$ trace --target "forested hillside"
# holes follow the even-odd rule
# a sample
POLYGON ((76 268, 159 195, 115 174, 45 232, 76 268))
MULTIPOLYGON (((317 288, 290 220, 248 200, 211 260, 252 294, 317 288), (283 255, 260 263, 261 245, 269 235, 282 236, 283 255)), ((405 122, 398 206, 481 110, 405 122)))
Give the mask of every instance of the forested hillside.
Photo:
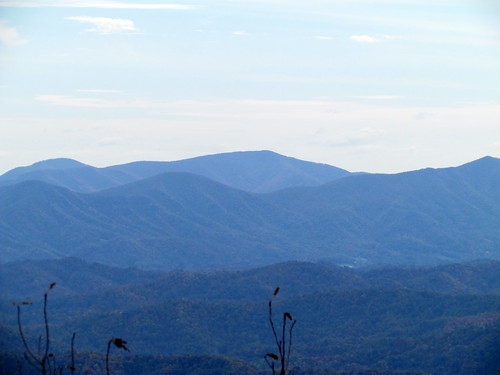
POLYGON ((497 355, 500 314, 500 299, 498 293, 499 262, 448 265, 431 268, 354 270, 329 264, 290 262, 244 271, 223 271, 206 273, 178 272, 163 274, 133 270, 115 269, 96 264, 81 264, 75 276, 87 284, 90 293, 82 293, 81 287, 71 283, 73 278, 65 266, 76 264, 74 259, 46 262, 21 262, 2 266, 2 274, 8 269, 22 281, 29 273, 41 286, 16 295, 14 285, 7 293, 10 297, 1 304, 8 337, 15 337, 15 310, 10 302, 30 297, 35 304, 23 307, 23 317, 28 335, 35 338, 41 322, 41 293, 45 288, 42 283, 51 277, 59 282, 50 295, 50 318, 54 343, 59 350, 66 350, 71 332, 76 332, 78 352, 102 353, 103 346, 110 337, 118 336, 126 338, 137 362, 132 363, 125 357, 124 367, 140 368, 155 367, 150 356, 184 356, 188 354, 233 357, 263 371, 263 354, 273 350, 273 340, 268 323, 267 302, 276 286, 281 285, 281 290, 274 302, 274 309, 278 317, 283 311, 290 311, 298 322, 294 334, 293 367, 364 372, 371 369, 439 374, 475 374, 494 373, 500 364, 497 355), (131 276, 128 281, 122 277, 126 272, 131 276))
MULTIPOLYGON (((16 307, 21 308, 23 329, 32 346, 44 331, 42 295, 53 282, 48 305, 52 348, 61 359, 68 355, 69 341, 74 331, 80 367, 102 374, 103 352, 112 337, 124 337, 132 353, 113 353, 114 373, 172 375, 187 372, 206 374, 224 373, 259 374, 266 369, 263 356, 276 348, 269 326, 268 301, 278 285, 281 289, 273 304, 277 318, 288 311, 297 322, 293 337, 293 366, 298 374, 340 374, 344 371, 366 375, 402 373, 445 375, 476 375, 499 373, 500 289, 499 269, 500 217, 500 160, 488 157, 455 168, 429 169, 392 175, 372 174, 350 174, 323 184, 283 179, 289 188, 264 194, 248 192, 197 174, 180 172, 156 173, 156 165, 132 165, 115 173, 136 173, 135 182, 92 193, 81 193, 41 181, 26 181, 0 188, 0 296, 2 365, 11 373, 20 372, 15 361, 22 357, 23 346, 18 333, 16 307), (154 176, 141 179, 147 169, 154 176)), ((13 177, 37 173, 64 173, 86 167, 69 159, 11 172, 13 177)), ((232 173, 244 179, 255 173, 255 186, 279 186, 255 169, 232 173)), ((302 164, 310 173, 309 165, 279 158, 292 170, 302 164)), ((319 167, 318 176, 333 170, 319 167)), ((258 156, 276 158, 272 153, 258 156)))
POLYGON ((385 264, 430 265, 479 259, 500 259, 500 160, 492 158, 485 158, 456 168, 430 169, 393 175, 358 175, 345 177, 321 186, 286 189, 272 194, 251 194, 196 175, 184 173, 167 173, 93 194, 82 194, 41 182, 31 181, 0 188, 0 244, 3 250, 0 258, 2 262, 25 259, 59 258, 73 256, 92 261, 125 267, 133 266, 152 269, 239 269, 290 260, 325 260, 351 266, 385 264))

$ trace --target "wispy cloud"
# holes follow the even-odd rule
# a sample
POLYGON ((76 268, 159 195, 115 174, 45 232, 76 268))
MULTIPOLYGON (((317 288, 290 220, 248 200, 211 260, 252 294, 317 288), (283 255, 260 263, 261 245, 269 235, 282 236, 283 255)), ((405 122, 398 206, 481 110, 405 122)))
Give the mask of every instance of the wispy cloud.
POLYGON ((395 35, 381 35, 376 37, 367 35, 353 35, 348 38, 352 41, 360 43, 378 43, 384 41, 395 40, 400 39, 400 37, 395 35))
POLYGON ((67 17, 67 19, 76 21, 84 23, 89 23, 95 27, 85 30, 88 32, 94 32, 100 34, 113 34, 127 32, 135 32, 139 31, 135 26, 133 21, 129 20, 100 17, 67 17))
POLYGON ((105 93, 103 94, 110 93, 118 93, 122 91, 120 90, 101 89, 80 89, 76 91, 78 92, 89 93, 100 93, 98 94, 105 93))
POLYGON ((0 43, 9 46, 16 46, 21 45, 27 42, 27 41, 21 38, 18 32, 15 28, 7 26, 6 22, 0 20, 0 43))
POLYGON ((244 31, 236 31, 232 32, 232 35, 241 36, 249 35, 248 34, 248 33, 244 31))
POLYGON ((64 1, 52 0, 53 1, 21 0, 15 1, 0 1, 0 6, 5 7, 64 7, 87 8, 127 9, 154 9, 187 10, 194 9, 195 6, 186 4, 168 3, 127 3, 103 0, 99 1, 89 1, 85 0, 75 1, 68 0, 64 1))
POLYGON ((399 99, 403 98, 403 96, 391 95, 373 95, 369 96, 354 96, 352 97, 358 99, 377 100, 390 100, 399 99))
POLYGON ((319 35, 317 35, 312 37, 315 39, 320 40, 332 40, 333 38, 329 36, 319 35))
POLYGON ((377 43, 381 40, 374 37, 366 35, 353 35, 349 37, 349 39, 355 42, 362 43, 377 43))
POLYGON ((119 103, 101 99, 91 98, 71 97, 60 95, 39 95, 35 97, 35 100, 49 103, 50 104, 61 106, 76 107, 84 107, 103 108, 107 108, 120 107, 125 105, 125 103, 119 103))
MULTIPOLYGON (((165 106, 165 103, 159 102, 140 100, 142 99, 128 100, 107 99, 90 97, 81 97, 61 95, 42 94, 35 97, 35 101, 45 102, 52 105, 65 107, 94 108, 139 108, 143 109, 152 108, 160 108, 165 106)), ((94 94, 97 90, 91 90, 94 94)), ((103 92, 103 90, 99 90, 98 92, 103 92)))

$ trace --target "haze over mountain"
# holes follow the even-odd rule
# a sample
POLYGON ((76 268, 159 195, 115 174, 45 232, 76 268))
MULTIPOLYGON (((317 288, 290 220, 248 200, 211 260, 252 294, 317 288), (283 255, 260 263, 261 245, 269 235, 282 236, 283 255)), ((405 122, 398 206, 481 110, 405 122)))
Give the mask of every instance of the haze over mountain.
POLYGON ((0 176, 0 185, 10 185, 29 180, 37 180, 64 187, 74 191, 86 193, 93 192, 125 184, 167 172, 186 172, 204 176, 229 186, 251 192, 269 192, 295 186, 316 186, 349 175, 348 171, 329 165, 304 161, 282 155, 269 151, 248 151, 227 153, 203 156, 183 160, 168 162, 143 161, 101 168, 97 168, 69 159, 54 159, 36 163, 31 166, 16 168, 0 176))
POLYGON ((499 259, 500 227, 500 159, 487 157, 456 168, 430 169, 391 175, 351 175, 320 186, 291 188, 268 194, 251 194, 194 174, 182 173, 166 173, 96 193, 83 194, 37 181, 29 181, 0 188, 0 241, 2 262, 25 259, 75 256, 86 260, 127 267, 178 269, 242 268, 291 260, 328 260, 338 264, 357 265, 380 264, 433 264, 481 259, 499 259))

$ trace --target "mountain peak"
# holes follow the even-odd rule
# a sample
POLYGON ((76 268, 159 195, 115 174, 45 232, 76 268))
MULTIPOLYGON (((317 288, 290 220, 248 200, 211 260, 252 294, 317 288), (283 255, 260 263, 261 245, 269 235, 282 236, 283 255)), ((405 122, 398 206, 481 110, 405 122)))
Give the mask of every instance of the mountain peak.
POLYGON ((290 187, 301 186, 317 186, 348 175, 350 172, 330 165, 310 162, 286 156, 267 150, 259 151, 239 151, 208 155, 169 162, 137 162, 109 167, 105 169, 117 171, 131 175, 136 179, 145 178, 165 172, 186 172, 199 175, 232 187, 249 192, 264 193, 275 191, 290 187))
POLYGON ((470 165, 474 164, 479 165, 479 164, 484 165, 496 165, 500 164, 500 158, 498 158, 490 156, 485 156, 483 157, 465 164, 463 165, 470 165))
POLYGON ((486 156, 481 158, 462 165, 457 168, 468 170, 474 170, 479 172, 481 171, 488 172, 500 168, 500 158, 496 158, 491 156, 486 156))
POLYGON ((65 158, 56 158, 52 159, 49 159, 41 161, 35 163, 29 166, 38 169, 63 169, 83 167, 89 166, 85 164, 73 159, 65 158))
POLYGON ((29 166, 18 167, 11 170, 2 175, 2 177, 8 179, 12 179, 16 178, 21 175, 33 172, 44 170, 52 170, 67 169, 83 167, 87 167, 88 165, 72 159, 66 158, 56 158, 54 159, 50 159, 37 162, 29 166))

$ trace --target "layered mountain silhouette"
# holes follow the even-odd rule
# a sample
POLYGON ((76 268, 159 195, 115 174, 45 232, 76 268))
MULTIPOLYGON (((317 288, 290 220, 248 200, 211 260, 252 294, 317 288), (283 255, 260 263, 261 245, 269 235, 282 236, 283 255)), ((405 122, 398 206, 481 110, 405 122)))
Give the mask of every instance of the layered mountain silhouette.
POLYGON ((350 172, 333 166, 305 161, 285 156, 269 151, 248 151, 227 153, 203 156, 178 161, 164 162, 144 161, 112 166, 104 168, 97 168, 69 159, 54 159, 36 163, 31 166, 16 168, 0 176, 0 185, 10 185, 24 181, 37 180, 64 187, 74 191, 86 193, 94 192, 121 185, 168 172, 183 172, 196 174, 245 191, 262 193, 274 191, 295 186, 316 186, 347 176, 350 172))
MULTIPOLYGON (((373 174, 348 175, 319 186, 295 187, 266 194, 250 193, 193 173, 169 172, 91 194, 84 194, 39 181, 27 181, 0 188, 0 258, 2 262, 25 259, 60 258, 70 256, 117 266, 168 269, 199 269, 242 268, 292 260, 324 260, 351 266, 381 264, 435 264, 480 259, 498 259, 500 239, 500 159, 487 157, 456 168, 428 169, 391 175, 373 174)), ((238 169, 236 164, 225 176, 242 175, 243 165, 238 169)), ((258 152, 258 156, 276 158, 276 153, 258 152)), ((264 178, 259 178, 259 186, 267 186, 264 178)), ((234 158, 234 154, 223 154, 222 158, 234 158)))

